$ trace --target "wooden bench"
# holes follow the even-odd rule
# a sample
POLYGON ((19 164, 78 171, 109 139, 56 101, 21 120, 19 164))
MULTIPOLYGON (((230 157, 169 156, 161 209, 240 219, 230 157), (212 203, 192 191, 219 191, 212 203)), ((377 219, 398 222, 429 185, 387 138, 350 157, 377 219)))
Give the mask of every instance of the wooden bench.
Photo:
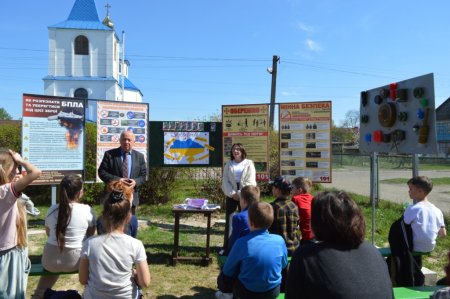
POLYGON ((419 287, 395 287, 393 288, 394 296, 395 299, 428 299, 435 291, 444 287, 446 286, 421 286, 419 287))
POLYGON ((77 274, 78 274, 78 271, 68 272, 52 272, 48 271, 43 268, 42 264, 38 263, 36 263, 31 265, 31 269, 29 275, 30 276, 41 276, 58 275, 77 274))

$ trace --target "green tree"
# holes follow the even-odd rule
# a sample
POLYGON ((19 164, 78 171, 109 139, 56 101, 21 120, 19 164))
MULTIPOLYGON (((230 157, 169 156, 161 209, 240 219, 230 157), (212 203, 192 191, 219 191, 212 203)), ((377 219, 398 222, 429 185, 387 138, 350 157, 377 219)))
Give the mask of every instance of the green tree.
POLYGON ((0 126, 0 147, 7 148, 11 149, 17 152, 21 152, 21 127, 19 122, 16 124, 4 124, 0 126))
POLYGON ((96 124, 87 122, 85 128, 85 176, 86 180, 90 181, 96 179, 96 173, 97 169, 96 168, 97 146, 97 129, 96 124))
POLYGON ((0 107, 0 120, 12 120, 12 116, 2 107, 0 107))
POLYGON ((336 126, 333 121, 332 125, 332 129, 331 131, 332 137, 332 141, 335 142, 343 142, 341 143, 351 142, 352 138, 353 138, 352 135, 351 130, 347 129, 349 128, 340 127, 336 126))

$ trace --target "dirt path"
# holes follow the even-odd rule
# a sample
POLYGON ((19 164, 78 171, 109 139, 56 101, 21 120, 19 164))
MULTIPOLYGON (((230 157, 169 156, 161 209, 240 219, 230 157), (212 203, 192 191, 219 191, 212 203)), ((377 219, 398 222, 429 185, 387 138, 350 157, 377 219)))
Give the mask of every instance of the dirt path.
MULTIPOLYGON (((332 177, 333 183, 324 185, 327 187, 333 187, 338 189, 342 189, 347 191, 369 196, 370 194, 370 172, 368 169, 356 168, 346 168, 348 169, 333 170, 332 177)), ((408 195, 408 188, 406 184, 395 184, 382 182, 383 180, 395 178, 404 178, 409 179, 412 175, 412 170, 390 170, 380 169, 379 172, 379 195, 380 199, 387 200, 399 203, 411 202, 408 195)), ((435 186, 429 196, 430 201, 433 203, 445 213, 450 213, 450 178, 448 185, 443 185, 435 186)), ((419 175, 424 175, 430 177, 431 179, 441 177, 450 177, 450 169, 447 171, 419 171, 419 175)))

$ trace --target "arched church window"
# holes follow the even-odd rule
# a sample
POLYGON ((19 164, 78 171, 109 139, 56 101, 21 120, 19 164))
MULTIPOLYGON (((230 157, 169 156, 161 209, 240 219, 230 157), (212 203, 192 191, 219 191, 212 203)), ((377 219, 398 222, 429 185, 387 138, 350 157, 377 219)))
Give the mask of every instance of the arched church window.
POLYGON ((89 41, 86 36, 80 35, 75 38, 75 54, 80 55, 89 55, 89 41))
POLYGON ((82 98, 87 99, 88 97, 88 93, 86 89, 82 88, 77 88, 79 89, 76 89, 74 93, 74 97, 78 98, 82 98))

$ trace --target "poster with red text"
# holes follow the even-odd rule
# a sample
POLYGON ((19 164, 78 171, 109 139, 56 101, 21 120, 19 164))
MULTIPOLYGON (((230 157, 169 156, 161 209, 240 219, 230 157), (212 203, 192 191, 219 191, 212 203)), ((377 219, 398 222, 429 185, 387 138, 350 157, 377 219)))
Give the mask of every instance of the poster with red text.
POLYGON ((254 105, 226 105, 222 106, 223 142, 223 164, 230 160, 230 156, 232 145, 236 143, 242 143, 247 153, 247 158, 253 161, 256 169, 256 179, 259 181, 265 181, 269 180, 269 160, 268 156, 269 140, 269 106, 266 104, 256 104, 254 105))
POLYGON ((41 95, 23 94, 22 145, 22 155, 24 159, 37 166, 42 172, 41 177, 32 183, 35 184, 48 185, 59 184, 62 178, 65 174, 72 173, 82 175, 84 168, 84 140, 85 100, 73 98, 41 95))
MULTIPOLYGON (((97 170, 102 160, 105 152, 109 150, 120 146, 120 134, 124 131, 132 131, 135 136, 135 143, 132 149, 143 153, 148 165, 147 153, 148 151, 148 103, 138 103, 107 101, 97 101, 97 170)), ((97 175, 97 181, 101 181, 99 177, 97 175)))
POLYGON ((331 127, 332 116, 331 111, 332 105, 331 101, 322 101, 320 102, 284 103, 279 105, 280 152, 280 169, 281 175, 287 176, 291 180, 299 176, 309 178, 312 182, 329 183, 332 181, 331 170, 331 127))

